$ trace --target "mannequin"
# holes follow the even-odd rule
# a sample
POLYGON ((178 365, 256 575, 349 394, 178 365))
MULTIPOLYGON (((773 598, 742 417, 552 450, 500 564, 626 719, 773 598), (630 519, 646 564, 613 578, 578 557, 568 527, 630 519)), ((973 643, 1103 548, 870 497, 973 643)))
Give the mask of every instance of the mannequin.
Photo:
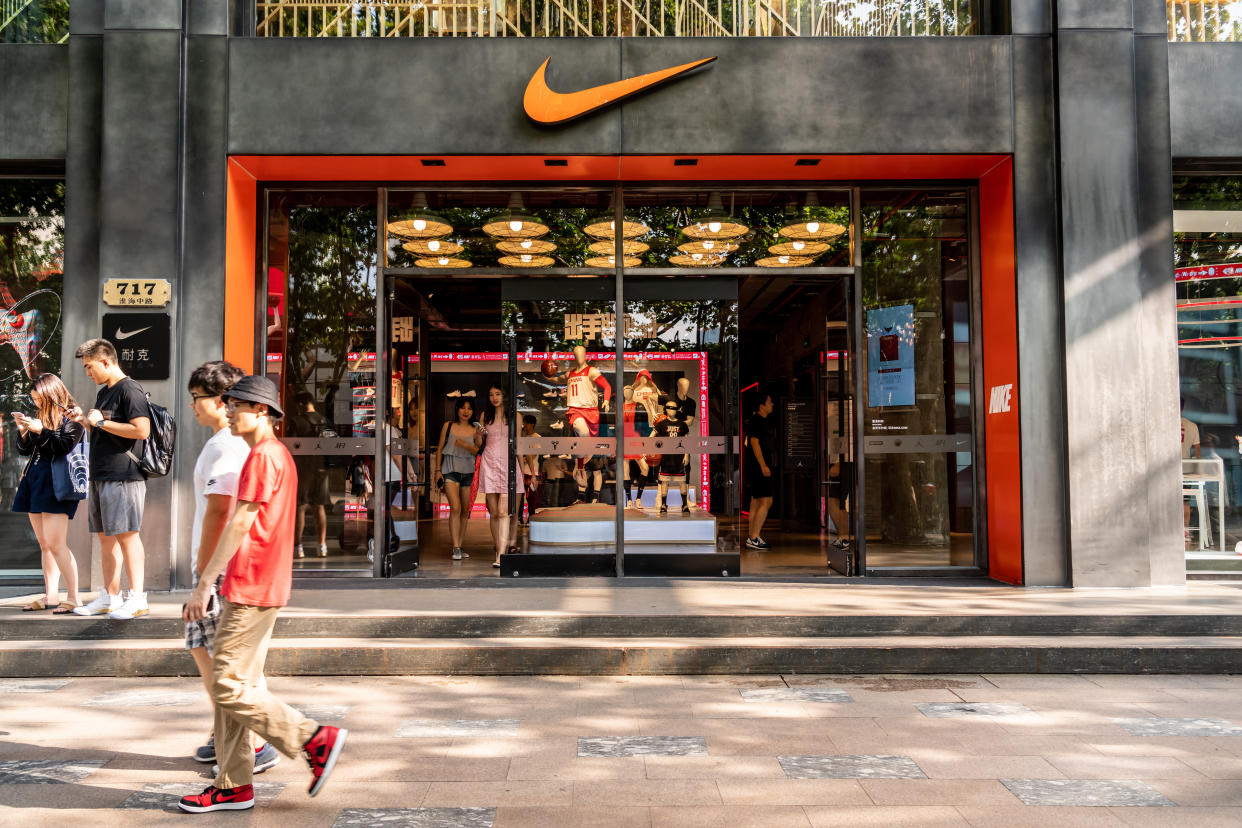
MULTIPOLYGON (((687 377, 682 377, 677 380, 674 400, 677 404, 681 421, 685 422, 688 433, 692 433, 697 411, 696 401, 690 395, 691 382, 687 377)), ((686 464, 686 483, 690 484, 691 467, 688 453, 685 458, 686 464)))
MULTIPOLYGON (((608 413, 612 394, 611 385, 599 370, 587 363, 586 348, 580 344, 573 348, 574 368, 556 377, 560 382, 562 378, 567 387, 568 421, 577 437, 595 437, 599 435, 600 411, 608 413), (599 400, 599 392, 602 388, 603 394, 602 406, 599 400)), ((590 497, 597 497, 603 482, 603 469, 594 469, 592 473, 592 484, 589 488, 590 497)), ((586 486, 586 458, 578 455, 574 475, 580 486, 586 486)))
MULTIPOLYGON (((667 514, 667 497, 668 487, 672 481, 677 484, 681 497, 681 514, 686 515, 690 514, 688 502, 688 486, 686 476, 686 453, 664 453, 660 461, 658 485, 659 514, 667 514)), ((689 429, 685 422, 679 419, 679 412, 675 401, 670 399, 664 405, 664 416, 656 423, 654 436, 675 438, 687 436, 689 429)))
POLYGON ((650 435, 654 424, 661 416, 659 402, 662 395, 649 371, 643 369, 638 372, 633 385, 633 401, 636 405, 635 418, 635 427, 639 436, 645 437, 650 435))
MULTIPOLYGON (((623 472, 626 497, 625 508, 642 508, 642 498, 647 477, 649 473, 649 467, 644 456, 640 454, 624 454, 623 472), (630 468, 636 468, 638 475, 638 497, 636 501, 631 499, 631 483, 633 476, 630 468)), ((630 386, 625 386, 623 390, 623 425, 625 438, 636 438, 640 436, 636 428, 635 417, 638 404, 632 401, 634 389, 630 386)))

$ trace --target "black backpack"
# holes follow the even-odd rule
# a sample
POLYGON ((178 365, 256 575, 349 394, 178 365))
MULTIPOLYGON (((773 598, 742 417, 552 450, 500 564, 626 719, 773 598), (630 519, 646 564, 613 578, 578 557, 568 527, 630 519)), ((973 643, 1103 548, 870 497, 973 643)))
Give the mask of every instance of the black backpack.
POLYGON ((166 408, 150 401, 148 392, 147 395, 150 424, 150 433, 142 443, 141 456, 136 456, 130 449, 125 452, 146 478, 166 476, 171 470, 176 438, 176 424, 175 419, 166 408))

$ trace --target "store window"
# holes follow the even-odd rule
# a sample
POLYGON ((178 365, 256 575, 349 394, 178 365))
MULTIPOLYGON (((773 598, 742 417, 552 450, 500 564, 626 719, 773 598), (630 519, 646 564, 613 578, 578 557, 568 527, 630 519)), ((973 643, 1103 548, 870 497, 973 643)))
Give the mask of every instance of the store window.
POLYGON ((45 372, 60 373, 64 232, 64 184, 61 179, 0 177, 0 412, 4 413, 0 446, 0 578, 24 578, 41 576, 40 550, 26 515, 10 513, 11 502, 26 460, 17 453, 17 431, 8 412, 20 411, 33 416, 36 412, 29 395, 32 380, 45 372))
POLYGON ((1187 564, 1189 570, 1221 571, 1236 563, 1236 550, 1242 534, 1238 504, 1242 504, 1242 462, 1238 459, 1242 441, 1242 313, 1242 176, 1182 176, 1174 179, 1174 245, 1181 403, 1181 435, 1183 517, 1187 564))

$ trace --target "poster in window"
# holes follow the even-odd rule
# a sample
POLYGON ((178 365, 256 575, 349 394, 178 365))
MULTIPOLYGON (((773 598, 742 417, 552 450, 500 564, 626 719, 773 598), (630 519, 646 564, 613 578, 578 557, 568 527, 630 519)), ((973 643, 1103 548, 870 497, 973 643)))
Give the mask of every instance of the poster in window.
POLYGON ((914 406, 915 401, 914 356, 914 306, 906 304, 868 310, 867 319, 868 368, 868 398, 870 406, 877 408, 914 406))

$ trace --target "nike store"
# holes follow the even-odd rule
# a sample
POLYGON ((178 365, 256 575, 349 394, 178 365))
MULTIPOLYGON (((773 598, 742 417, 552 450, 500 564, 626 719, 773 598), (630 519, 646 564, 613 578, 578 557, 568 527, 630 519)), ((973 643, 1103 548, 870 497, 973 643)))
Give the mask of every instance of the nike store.
MULTIPOLYGON (((916 4, 731 4, 706 22, 672 11, 660 26, 636 14, 611 19, 486 4, 471 12, 421 10, 407 19, 380 4, 302 4, 212 0, 73 1, 64 42, 0 44, 0 77, 13 78, 0 101, 0 182, 46 182, 60 198, 5 207, 1 228, 25 227, 16 280, 5 322, 14 401, 28 393, 30 353, 63 375, 79 401, 95 395, 71 353, 80 340, 125 335, 126 367, 181 423, 174 474, 150 482, 144 533, 151 587, 188 587, 193 458, 208 436, 195 425, 184 383, 197 364, 222 357, 276 382, 287 414, 279 429, 299 472, 295 571, 303 578, 508 579, 553 576, 821 579, 974 577, 1018 585, 1149 586, 1185 581, 1175 424, 1178 380, 1172 210, 1174 170, 1224 175, 1242 160, 1235 124, 1242 113, 1242 45, 1179 43, 1160 0, 985 0, 916 4), (44 345, 16 331, 37 304, 44 345)), ((13 514, 0 575, 38 580, 38 552, 13 514)), ((70 540, 89 578, 85 520, 76 520, 70 540)))

